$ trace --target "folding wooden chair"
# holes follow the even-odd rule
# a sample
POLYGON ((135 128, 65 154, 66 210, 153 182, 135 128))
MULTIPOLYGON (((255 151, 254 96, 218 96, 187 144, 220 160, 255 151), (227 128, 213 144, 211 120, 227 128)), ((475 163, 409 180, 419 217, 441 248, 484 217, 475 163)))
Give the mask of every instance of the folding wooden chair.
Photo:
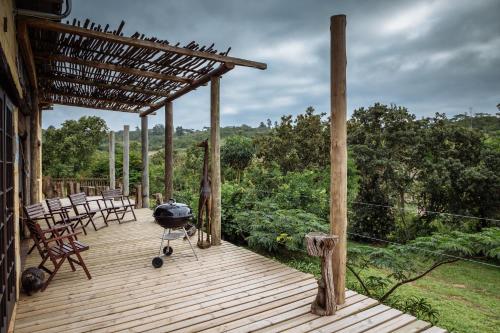
POLYGON ((76 233, 71 233, 62 236, 60 232, 68 226, 59 226, 46 229, 42 229, 38 223, 33 220, 28 219, 27 224, 33 239, 36 240, 36 245, 42 257, 42 262, 37 266, 49 274, 48 278, 45 282, 41 290, 44 291, 64 262, 67 259, 72 271, 76 271, 75 264, 77 264, 83 268, 88 279, 91 279, 91 276, 80 254, 80 253, 89 249, 90 247, 75 240, 76 233), (53 270, 48 269, 44 264, 49 260, 55 265, 53 270), (73 254, 77 259, 73 258, 73 254), (48 237, 45 235, 51 235, 48 237))
POLYGON ((103 212, 104 208, 101 208, 100 201, 103 199, 96 199, 88 200, 85 193, 81 192, 76 194, 69 195, 69 198, 74 210, 75 215, 84 215, 88 220, 84 227, 91 223, 96 231, 98 230, 94 222, 94 218, 97 213, 101 213, 103 217, 105 225, 102 227, 107 227, 108 225, 107 221, 103 212), (91 202, 96 202, 99 208, 91 208, 90 205, 91 202))
POLYGON ((104 207, 106 211, 106 216, 104 217, 106 221, 117 221, 120 223, 124 222, 137 221, 136 216, 134 210, 134 204, 131 203, 129 196, 124 196, 121 189, 112 189, 108 190, 102 191, 102 199, 104 203, 104 207), (124 217, 127 212, 131 212, 133 216, 133 219, 128 221, 123 221, 124 217), (108 219, 111 214, 113 214, 117 217, 113 219, 108 219))
MULTIPOLYGON (((55 227, 57 221, 52 213, 46 213, 42 203, 36 203, 38 204, 29 205, 24 207, 25 214, 26 218, 26 224, 30 221, 35 223, 39 221, 44 221, 47 225, 48 228, 51 228, 51 220, 55 227)), ((60 229, 61 234, 67 233, 74 232, 74 227, 72 223, 63 221, 58 224, 61 224, 60 229)), ((38 244, 39 240, 35 238, 35 234, 31 233, 31 237, 34 242, 34 244, 27 253, 30 254, 36 247, 42 257, 44 257, 38 244)))
MULTIPOLYGON (((72 230, 74 233, 79 224, 86 235, 87 234, 85 228, 84 219, 89 218, 84 214, 74 215, 70 215, 70 210, 72 210, 72 206, 63 206, 60 198, 54 198, 50 199, 46 199, 46 203, 50 213, 52 215, 55 225, 60 224, 72 224, 72 230), (59 220, 55 220, 54 216, 59 216, 59 220)), ((89 221, 87 221, 88 226, 89 221)))

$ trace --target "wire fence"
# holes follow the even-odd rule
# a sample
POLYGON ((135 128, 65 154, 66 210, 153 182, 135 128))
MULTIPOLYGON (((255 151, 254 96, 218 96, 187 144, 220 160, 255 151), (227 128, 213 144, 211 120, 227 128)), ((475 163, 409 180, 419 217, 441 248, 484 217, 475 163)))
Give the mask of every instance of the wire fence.
MULTIPOLYGON (((500 268, 500 265, 493 264, 469 258, 462 257, 454 255, 444 253, 430 250, 419 247, 413 246, 399 242, 394 241, 380 238, 370 235, 362 234, 348 231, 347 234, 351 236, 362 238, 374 242, 383 243, 398 246, 403 246, 407 248, 415 250, 423 253, 432 254, 432 255, 465 261, 482 265, 496 268, 500 268)), ((223 205, 221 209, 227 208, 240 209, 242 208, 237 206, 231 205, 223 205)), ((273 212, 263 212, 270 215, 273 212)), ((255 204, 260 202, 247 202, 255 204)))
MULTIPOLYGON (((372 242, 376 242, 399 246, 404 246, 421 252, 443 257, 465 261, 487 266, 496 268, 500 268, 500 265, 497 265, 463 257, 447 254, 405 244, 401 242, 397 242, 392 240, 382 239, 373 235, 369 235, 352 232, 347 232, 348 235, 365 239, 372 242)), ((464 219, 473 219, 487 221, 496 223, 500 222, 500 219, 491 218, 445 212, 440 212, 424 209, 426 208, 417 209, 398 207, 384 204, 364 202, 351 200, 347 202, 356 205, 362 205, 374 207, 378 207, 414 213, 417 214, 426 214, 441 215, 464 219)), ((250 190, 257 193, 269 195, 280 195, 285 193, 282 191, 261 190, 253 188, 250 190)), ((316 199, 302 193, 297 193, 299 198, 310 200, 316 200, 316 199)), ((221 209, 227 208, 241 209, 241 207, 224 204, 221 209)), ((245 204, 250 204, 257 205, 263 203, 260 201, 246 201, 245 204)), ((354 212, 350 210, 349 213, 353 214, 354 212)), ((328 202, 324 202, 323 204, 328 204, 328 202)), ((411 202, 407 204, 414 205, 411 202)))

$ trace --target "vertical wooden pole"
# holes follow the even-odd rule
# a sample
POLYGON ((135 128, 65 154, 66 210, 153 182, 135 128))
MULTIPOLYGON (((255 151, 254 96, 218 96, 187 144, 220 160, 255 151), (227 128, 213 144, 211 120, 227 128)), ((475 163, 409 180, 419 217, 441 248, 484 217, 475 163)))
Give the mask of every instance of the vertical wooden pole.
POLYGON ((215 76, 211 78, 211 107, 210 111, 211 117, 211 134, 210 139, 211 161, 211 175, 212 197, 211 226, 211 239, 212 245, 220 245, 221 241, 221 187, 220 142, 220 77, 215 76))
POLYGON ((115 189, 115 134, 112 130, 109 133, 109 173, 110 189, 115 189))
MULTIPOLYGON (((24 154, 25 170, 27 170, 25 175, 24 182, 25 190, 24 188, 25 194, 25 201, 22 205, 27 205, 31 204, 31 189, 32 187, 30 183, 31 179, 30 174, 31 176, 31 162, 32 158, 31 153, 31 129, 30 131, 31 117, 26 115, 25 120, 25 130, 27 134, 26 139, 24 143, 24 154)), ((29 231, 25 227, 26 234, 25 236, 29 237, 29 231)))
POLYGON ((167 102, 165 109, 165 159, 164 163, 165 167, 164 175, 165 197, 165 201, 173 198, 173 139, 173 102, 167 102))
POLYGON ((123 194, 128 196, 129 194, 129 125, 124 125, 123 138, 123 169, 122 173, 123 177, 123 194))
POLYGON ((142 160, 142 208, 149 208, 149 167, 148 144, 148 117, 144 115, 141 119, 141 138, 142 160))
POLYGON ((30 184, 31 188, 30 197, 31 204, 41 202, 42 199, 41 186, 42 177, 41 172, 41 149, 42 151, 41 143, 42 145, 41 138, 41 111, 38 107, 38 103, 36 98, 34 104, 34 108, 32 111, 30 119, 30 150, 31 154, 30 177, 30 184))
POLYGON ((347 137, 346 126, 346 38, 345 34, 346 28, 346 15, 337 15, 331 17, 331 136, 330 159, 331 163, 330 184, 330 227, 331 234, 338 236, 339 240, 338 245, 334 248, 332 261, 335 292, 335 298, 338 304, 344 304, 345 300, 345 286, 346 264, 347 240, 346 236, 347 224, 347 148, 346 137, 347 137))

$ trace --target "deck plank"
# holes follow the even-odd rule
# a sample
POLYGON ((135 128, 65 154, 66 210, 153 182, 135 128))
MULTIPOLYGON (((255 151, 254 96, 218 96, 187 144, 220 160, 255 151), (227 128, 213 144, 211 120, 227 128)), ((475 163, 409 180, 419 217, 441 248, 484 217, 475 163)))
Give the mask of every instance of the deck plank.
MULTIPOLYGON (((92 275, 92 280, 87 280, 83 271, 77 267, 76 273, 70 270, 69 265, 63 266, 47 290, 28 297, 22 294, 18 304, 14 332, 25 333, 30 332, 115 332, 120 331, 143 332, 300 332, 329 332, 342 330, 342 332, 417 332, 430 328, 429 324, 380 304, 374 300, 351 291, 346 291, 346 302, 333 316, 319 317, 310 312, 310 305, 317 291, 317 285, 313 276, 293 269, 273 260, 225 242, 220 246, 202 250, 197 249, 199 261, 195 260, 187 241, 178 239, 172 243, 174 254, 166 259, 163 268, 155 269, 151 266, 151 259, 158 254, 162 229, 153 222, 150 210, 141 209, 137 211, 138 221, 119 225, 115 222, 97 232, 90 230, 87 236, 80 236, 80 241, 90 245, 90 250, 83 253, 84 259, 92 275)), ((26 267, 35 266, 41 261, 38 253, 33 253, 26 259, 26 267)), ((446 332, 437 328, 433 332, 446 332)))

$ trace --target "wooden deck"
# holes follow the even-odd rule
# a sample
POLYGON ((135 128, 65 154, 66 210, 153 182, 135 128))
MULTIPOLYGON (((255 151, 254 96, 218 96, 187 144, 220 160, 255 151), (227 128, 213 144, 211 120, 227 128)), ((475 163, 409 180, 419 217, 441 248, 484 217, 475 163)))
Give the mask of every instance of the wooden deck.
MULTIPOLYGON (((139 221, 118 225, 115 221, 108 227, 81 237, 81 241, 90 245, 90 250, 83 254, 93 278, 87 281, 82 269, 77 266, 77 272, 72 272, 66 263, 46 291, 30 296, 22 295, 18 307, 14 332, 110 332, 123 331, 142 332, 146 331, 165 332, 357 332, 416 332, 437 333, 446 331, 390 308, 362 295, 348 290, 346 303, 334 316, 320 317, 310 314, 310 305, 316 293, 316 283, 314 278, 250 251, 225 242, 220 246, 198 251, 199 261, 195 260, 186 241, 178 239, 172 243, 174 253, 159 270, 151 267, 151 260, 158 252, 162 228, 153 223, 150 210, 142 209, 138 211, 139 221)), ((35 252, 27 258, 26 267, 38 265, 40 258, 35 252)))

